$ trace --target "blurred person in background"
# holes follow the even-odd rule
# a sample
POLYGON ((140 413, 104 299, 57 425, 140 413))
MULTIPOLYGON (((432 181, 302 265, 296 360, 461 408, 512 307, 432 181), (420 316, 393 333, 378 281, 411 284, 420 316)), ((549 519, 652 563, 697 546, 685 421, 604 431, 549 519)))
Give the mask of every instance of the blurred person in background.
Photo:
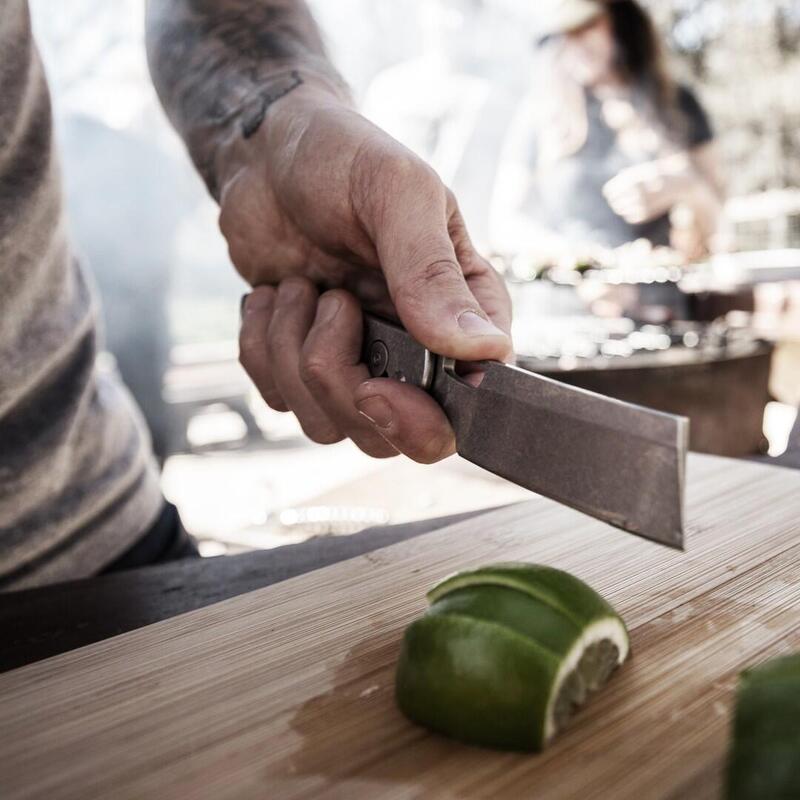
POLYGON ((509 133, 495 188, 492 217, 493 245, 502 252, 531 254, 544 261, 585 255, 598 248, 617 248, 637 240, 646 240, 653 246, 672 246, 688 259, 702 257, 713 249, 723 198, 723 183, 711 125, 695 94, 672 79, 665 65, 659 37, 647 12, 634 0, 548 0, 535 10, 540 22, 537 32, 538 64, 535 81, 509 133))
POLYGON ((499 153, 518 100, 526 85, 520 76, 516 54, 527 47, 526 37, 519 30, 517 19, 497 0, 425 0, 418 6, 419 52, 412 58, 393 64, 377 73, 369 85, 362 103, 362 113, 429 163, 456 194, 474 240, 482 247, 488 244, 488 204, 497 169, 499 153))
MULTIPOLYGON (((294 411, 308 437, 323 444, 350 438, 368 454, 382 458, 402 452, 419 462, 433 462, 454 452, 454 435, 441 408, 421 390, 394 380, 372 379, 360 358, 363 306, 396 313, 409 331, 429 349, 461 360, 504 359, 511 353, 509 298, 501 279, 472 246, 455 199, 429 166, 354 110, 350 94, 329 62, 313 19, 302 0, 149 0, 147 20, 148 59, 159 97, 220 209, 220 223, 235 267, 254 288, 243 303, 240 348, 242 363, 271 408, 294 411)), ((98 361, 97 305, 92 287, 69 248, 46 79, 33 40, 26 0, 7 0, 0 4, 0 296, 0 590, 24 588, 198 554, 162 490, 142 418, 118 376, 98 361)))
POLYGON ((434 167, 445 182, 450 186, 492 86, 487 77, 487 60, 475 47, 476 43, 487 44, 487 39, 477 34, 488 23, 483 0, 427 0, 419 9, 419 28, 421 52, 415 57, 387 67, 374 76, 365 94, 361 108, 366 117, 387 131, 434 167))

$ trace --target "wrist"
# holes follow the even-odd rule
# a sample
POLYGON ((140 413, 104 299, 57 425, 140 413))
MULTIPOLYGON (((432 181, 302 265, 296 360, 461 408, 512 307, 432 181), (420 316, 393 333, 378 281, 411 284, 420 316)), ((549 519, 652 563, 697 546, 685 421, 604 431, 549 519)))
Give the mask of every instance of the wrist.
POLYGON ((333 73, 306 67, 291 68, 265 79, 264 86, 256 89, 251 98, 244 100, 237 115, 218 130, 211 145, 212 153, 213 194, 219 201, 224 193, 225 185, 244 168, 254 165, 268 170, 273 162, 289 157, 293 145, 312 115, 324 109, 354 109, 354 104, 348 88, 338 76, 333 73))

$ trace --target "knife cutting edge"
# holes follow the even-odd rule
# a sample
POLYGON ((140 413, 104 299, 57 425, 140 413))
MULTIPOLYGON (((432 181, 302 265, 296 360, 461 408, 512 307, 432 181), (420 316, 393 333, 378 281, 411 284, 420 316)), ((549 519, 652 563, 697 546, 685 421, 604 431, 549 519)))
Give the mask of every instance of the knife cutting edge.
POLYGON ((373 377, 387 377, 409 382, 427 391, 442 406, 454 430, 459 455, 501 477, 624 530, 671 547, 683 549, 683 506, 686 456, 690 420, 610 398, 495 361, 478 362, 484 376, 477 387, 459 378, 453 360, 430 353, 397 324, 366 313, 362 356, 373 377))

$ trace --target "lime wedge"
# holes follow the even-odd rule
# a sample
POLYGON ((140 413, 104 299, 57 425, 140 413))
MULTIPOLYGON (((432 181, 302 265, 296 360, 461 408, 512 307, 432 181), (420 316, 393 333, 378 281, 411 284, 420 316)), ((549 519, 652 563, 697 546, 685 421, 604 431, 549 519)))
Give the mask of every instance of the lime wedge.
POLYGON ((739 677, 733 728, 733 741, 728 760, 725 796, 731 800, 763 800, 767 798, 800 798, 800 653, 774 659, 754 668, 744 671, 739 677))
POLYGON ((579 579, 560 570, 533 564, 510 563, 493 565, 447 577, 428 592, 429 610, 407 628, 397 669, 396 696, 400 709, 414 722, 467 743, 515 750, 540 751, 566 723, 592 692, 600 688, 629 653, 629 637, 623 621, 606 601, 579 579))

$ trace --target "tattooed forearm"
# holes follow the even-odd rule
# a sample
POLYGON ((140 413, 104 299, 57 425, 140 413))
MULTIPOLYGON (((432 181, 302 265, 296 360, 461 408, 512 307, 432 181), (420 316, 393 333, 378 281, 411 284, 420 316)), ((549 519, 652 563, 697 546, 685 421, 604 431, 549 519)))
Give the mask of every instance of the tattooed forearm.
POLYGON ((303 0, 149 0, 147 8, 147 45, 149 65, 156 89, 169 117, 183 137, 195 164, 215 197, 218 189, 214 166, 214 154, 221 138, 229 134, 233 125, 245 139, 258 130, 270 105, 296 89, 311 75, 324 78, 333 85, 342 85, 327 58, 319 32, 303 0))

